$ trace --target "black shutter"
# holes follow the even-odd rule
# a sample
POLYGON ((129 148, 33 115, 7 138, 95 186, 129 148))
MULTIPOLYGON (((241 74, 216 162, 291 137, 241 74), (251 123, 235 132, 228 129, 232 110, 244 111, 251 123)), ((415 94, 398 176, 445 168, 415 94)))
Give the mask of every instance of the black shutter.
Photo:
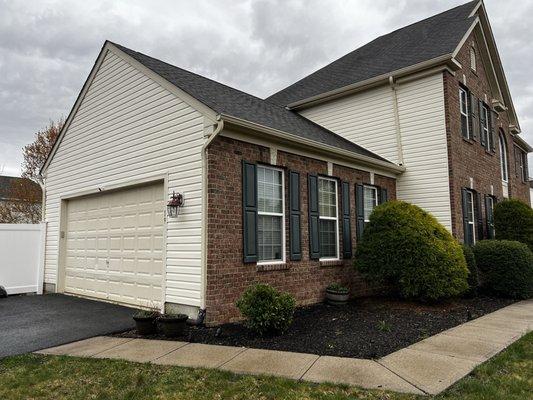
POLYGON ((318 177, 315 175, 308 175, 308 196, 309 218, 309 231, 310 259, 320 259, 319 215, 318 188, 318 177))
POLYGON ((486 144, 487 139, 484 132, 483 127, 485 124, 485 120, 483 110, 483 103, 480 99, 478 104, 479 110, 479 118, 480 124, 479 122, 480 142, 485 148, 487 143, 486 144))
POLYGON ((379 191, 379 204, 382 204, 388 201, 388 192, 386 188, 380 188, 379 191))
POLYGON ((471 137, 473 140, 477 140, 477 134, 479 130, 479 125, 477 109, 478 102, 476 98, 473 93, 470 93, 470 114, 471 120, 470 127, 471 137))
POLYGON ((357 237, 359 240, 362 236, 364 229, 365 222, 364 221, 364 186, 358 183, 356 186, 356 225, 357 237))
POLYGON ((243 161, 243 242, 244 262, 246 263, 257 262, 258 258, 257 231, 257 222, 258 218, 257 214, 258 210, 257 205, 257 168, 255 164, 249 163, 243 161))
POLYGON ((289 199, 290 207, 289 211, 290 217, 289 225, 290 259, 294 261, 298 261, 302 259, 301 244, 301 236, 300 225, 301 221, 300 204, 300 177, 299 172, 289 171, 289 199))
POLYGON ((343 222, 343 258, 348 259, 352 257, 352 247, 351 232, 350 209, 350 186, 348 182, 342 182, 342 200, 343 222))
POLYGON ((467 218, 468 212, 468 190, 463 188, 462 191, 462 197, 463 219, 464 241, 464 243, 468 245, 472 245, 473 243, 472 232, 470 231, 470 227, 468 223, 468 216, 467 218))
POLYGON ((493 210, 491 206, 491 202, 493 205, 495 201, 491 196, 485 195, 485 206, 486 218, 487 234, 487 238, 490 239, 494 239, 495 235, 494 229, 494 225, 493 210))
POLYGON ((476 220, 477 236, 477 240, 483 240, 485 237, 484 231, 484 227, 482 211, 481 198, 480 194, 476 192, 474 198, 475 196, 475 213, 477 221, 476 220))
POLYGON ((490 152, 495 152, 495 135, 496 127, 497 113, 493 111, 490 111, 490 116, 489 137, 490 152))

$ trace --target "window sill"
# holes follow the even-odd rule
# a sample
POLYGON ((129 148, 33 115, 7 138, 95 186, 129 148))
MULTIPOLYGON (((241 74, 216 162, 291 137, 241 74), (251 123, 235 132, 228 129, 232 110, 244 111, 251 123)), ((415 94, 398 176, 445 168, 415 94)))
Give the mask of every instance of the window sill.
POLYGON ((334 259, 336 260, 320 260, 319 263, 320 267, 329 267, 342 266, 344 265, 344 261, 339 259, 334 259))
POLYGON ((257 264, 256 267, 256 271, 259 272, 275 271, 284 270, 288 270, 290 266, 286 263, 272 263, 270 264, 257 264))
POLYGON ((475 144, 476 141, 473 139, 468 139, 463 136, 462 135, 462 140, 467 143, 471 145, 475 144))

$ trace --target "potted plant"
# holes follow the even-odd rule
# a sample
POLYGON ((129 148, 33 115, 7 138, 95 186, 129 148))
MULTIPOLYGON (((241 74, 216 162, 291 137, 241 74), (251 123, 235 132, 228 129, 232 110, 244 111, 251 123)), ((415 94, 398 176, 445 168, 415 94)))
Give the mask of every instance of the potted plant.
POLYGON ((156 321, 160 314, 156 311, 150 310, 140 310, 134 314, 133 318, 136 324, 136 328, 137 332, 141 335, 148 335, 156 333, 156 321))
POLYGON ((164 314, 159 318, 159 322, 164 335, 168 337, 172 337, 183 336, 185 332, 186 327, 186 323, 188 316, 184 314, 164 314))
POLYGON ((326 289, 326 299, 329 304, 341 306, 346 304, 349 298, 349 289, 346 287, 338 283, 334 283, 329 285, 326 289))

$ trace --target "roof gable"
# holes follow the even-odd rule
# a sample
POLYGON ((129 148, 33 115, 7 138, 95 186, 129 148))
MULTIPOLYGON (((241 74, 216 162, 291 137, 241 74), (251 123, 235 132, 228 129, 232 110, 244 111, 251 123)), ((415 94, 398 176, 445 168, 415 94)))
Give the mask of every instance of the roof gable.
POLYGON ((446 55, 450 55, 454 52, 475 19, 472 14, 480 0, 476 0, 415 23, 380 37, 357 49, 271 96, 266 99, 281 105, 287 105, 382 75, 446 55))

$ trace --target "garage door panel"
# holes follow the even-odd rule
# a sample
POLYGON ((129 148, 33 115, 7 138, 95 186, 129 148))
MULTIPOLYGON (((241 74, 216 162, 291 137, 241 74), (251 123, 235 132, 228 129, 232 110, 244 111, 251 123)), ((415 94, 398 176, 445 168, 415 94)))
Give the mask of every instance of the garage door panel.
POLYGON ((158 183, 141 187, 83 198, 70 200, 67 207, 67 233, 65 283, 66 292, 134 305, 159 307, 162 296, 163 264, 164 197, 162 184, 158 183))

